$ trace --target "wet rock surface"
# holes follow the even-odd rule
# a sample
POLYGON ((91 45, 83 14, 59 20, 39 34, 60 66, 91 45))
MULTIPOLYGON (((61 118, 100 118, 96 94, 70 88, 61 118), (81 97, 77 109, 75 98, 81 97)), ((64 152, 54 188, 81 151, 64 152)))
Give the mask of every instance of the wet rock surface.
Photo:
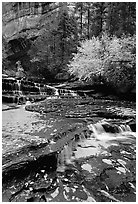
MULTIPOLYGON (((136 149, 135 117, 136 115, 134 102, 119 101, 104 99, 95 99, 91 97, 81 98, 83 97, 73 97, 58 97, 47 99, 43 102, 26 106, 25 109, 21 107, 15 110, 9 110, 11 114, 15 114, 14 111, 18 111, 23 114, 28 115, 28 120, 19 122, 15 121, 11 126, 18 127, 11 131, 11 129, 6 131, 7 123, 3 123, 3 201, 20 202, 66 202, 70 201, 75 202, 117 202, 121 201, 123 202, 136 201, 136 172, 135 168, 136 160, 136 149)), ((8 112, 4 111, 3 114, 5 117, 8 112)))

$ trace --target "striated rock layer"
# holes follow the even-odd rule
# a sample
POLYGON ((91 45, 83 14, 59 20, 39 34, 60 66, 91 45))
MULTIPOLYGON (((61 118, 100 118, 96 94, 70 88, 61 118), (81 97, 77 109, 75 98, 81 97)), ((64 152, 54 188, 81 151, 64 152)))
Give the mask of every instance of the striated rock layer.
POLYGON ((8 41, 19 38, 20 37, 25 37, 30 39, 31 38, 40 35, 43 24, 44 26, 45 21, 45 17, 46 17, 54 11, 55 11, 56 7, 57 7, 56 4, 55 4, 48 2, 43 3, 35 2, 23 2, 15 3, 11 2, 7 3, 8 2, 3 2, 3 20, 2 18, 3 26, 3 35, 8 41))
POLYGON ((56 11, 58 10, 60 3, 42 2, 3 2, 2 7, 2 31, 3 43, 8 43, 6 50, 7 58, 7 59, 11 61, 12 61, 14 65, 18 59, 19 60, 23 59, 29 49, 32 42, 35 39, 43 33, 45 29, 44 26, 45 24, 50 22, 50 20, 49 16, 56 18, 57 13, 56 11))

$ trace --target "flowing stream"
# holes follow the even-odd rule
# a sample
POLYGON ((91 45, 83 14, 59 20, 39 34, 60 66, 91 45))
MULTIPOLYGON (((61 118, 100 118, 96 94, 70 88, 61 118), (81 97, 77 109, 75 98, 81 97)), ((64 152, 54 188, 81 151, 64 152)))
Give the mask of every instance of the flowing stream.
MULTIPOLYGON (((24 202, 43 202, 65 202, 69 201, 76 202, 104 202, 135 201, 136 194, 135 191, 135 159, 136 133, 128 122, 135 119, 135 104, 130 102, 119 102, 107 100, 93 100, 91 97, 86 100, 81 98, 77 99, 71 98, 60 98, 51 97, 43 102, 38 104, 34 104, 32 111, 25 110, 25 105, 15 106, 12 104, 3 104, 2 119, 2 138, 3 168, 10 168, 9 161, 13 164, 23 160, 25 163, 25 158, 33 158, 33 162, 37 159, 37 154, 41 154, 40 168, 33 167, 34 169, 24 179, 18 178, 18 175, 6 182, 3 182, 3 201, 24 202), (52 156, 42 158, 43 151, 37 147, 43 144, 44 154, 52 156), (27 152, 27 148, 33 145, 36 149, 27 152), (104 117, 106 112, 106 117, 104 117)), ((77 97, 75 95, 71 97, 77 97)))

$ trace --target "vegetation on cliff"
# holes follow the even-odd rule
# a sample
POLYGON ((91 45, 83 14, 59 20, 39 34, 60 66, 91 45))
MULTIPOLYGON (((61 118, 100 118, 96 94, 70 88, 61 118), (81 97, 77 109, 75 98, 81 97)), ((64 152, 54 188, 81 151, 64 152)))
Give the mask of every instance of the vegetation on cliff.
POLYGON ((30 50, 28 52, 32 60, 32 64, 38 64, 39 69, 39 73, 38 74, 46 78, 51 77, 55 77, 59 75, 60 73, 64 73, 64 70, 67 70, 67 63, 72 57, 72 52, 76 52, 77 44, 77 26, 75 21, 72 15, 69 15, 68 10, 66 4, 65 6, 60 8, 57 14, 53 20, 52 16, 51 19, 47 22, 43 31, 42 35, 35 40, 34 41, 31 46, 30 50))

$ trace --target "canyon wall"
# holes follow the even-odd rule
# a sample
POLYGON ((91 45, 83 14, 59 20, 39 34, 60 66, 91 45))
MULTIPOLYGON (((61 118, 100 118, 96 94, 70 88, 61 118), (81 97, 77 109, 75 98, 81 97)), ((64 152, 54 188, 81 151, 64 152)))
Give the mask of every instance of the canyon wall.
POLYGON ((43 33, 45 24, 50 21, 50 20, 49 16, 57 15, 57 8, 58 10, 60 3, 44 2, 3 2, 2 5, 2 35, 3 41, 5 41, 8 45, 8 47, 6 51, 7 55, 7 58, 15 64, 16 61, 21 59, 24 55, 25 56, 31 44, 31 42, 43 33))
POLYGON ((3 28, 2 33, 5 39, 9 41, 20 37, 25 37, 31 39, 29 38, 35 37, 39 35, 43 26, 45 23, 46 19, 51 12, 55 11, 55 9, 59 6, 54 3, 48 2, 43 3, 35 2, 23 2, 15 3, 11 2, 7 3, 8 2, 3 2, 3 8, 2 12, 3 12, 2 24, 3 28))

